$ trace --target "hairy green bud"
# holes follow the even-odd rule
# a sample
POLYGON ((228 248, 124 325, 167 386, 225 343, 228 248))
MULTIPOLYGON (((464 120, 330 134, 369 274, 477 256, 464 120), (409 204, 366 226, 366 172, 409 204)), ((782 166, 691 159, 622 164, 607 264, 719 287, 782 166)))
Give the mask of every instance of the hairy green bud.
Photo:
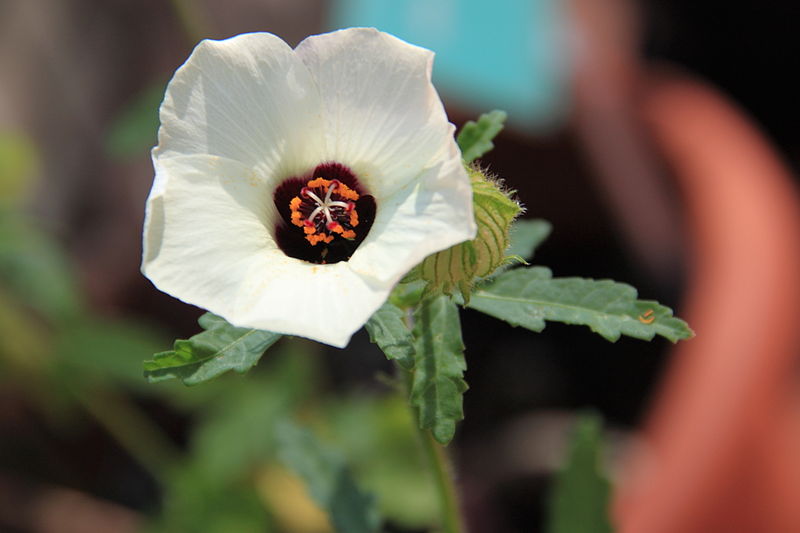
POLYGON ((468 303, 472 288, 476 280, 490 275, 508 260, 505 253, 509 245, 509 232, 512 222, 524 210, 513 197, 514 191, 505 190, 501 182, 476 166, 467 166, 473 190, 473 202, 474 214, 478 229, 476 238, 459 244, 429 256, 419 265, 412 276, 427 282, 425 291, 426 295, 446 294, 452 295, 457 288, 468 303))

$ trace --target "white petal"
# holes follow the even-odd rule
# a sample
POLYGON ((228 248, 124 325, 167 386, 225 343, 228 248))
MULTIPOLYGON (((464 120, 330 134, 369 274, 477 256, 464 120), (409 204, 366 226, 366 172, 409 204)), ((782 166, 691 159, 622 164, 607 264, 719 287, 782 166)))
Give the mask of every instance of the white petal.
POLYGON ((327 141, 326 159, 341 162, 351 167, 377 198, 383 198, 406 185, 419 174, 442 149, 452 131, 439 98, 431 83, 432 52, 409 44, 390 35, 368 28, 355 28, 309 37, 298 45, 296 51, 317 81, 323 101, 323 123, 327 141))
POLYGON ((436 166, 428 169, 416 180, 389 198, 379 202, 375 221, 368 236, 349 261, 350 267, 356 272, 379 283, 394 283, 429 255, 475 237, 477 229, 474 219, 472 201, 472 190, 461 161, 460 153, 450 135, 451 144, 436 166))
POLYGON ((305 171, 319 163, 318 157, 325 141, 319 127, 321 106, 318 87, 303 64, 289 46, 276 36, 266 33, 255 33, 242 35, 221 41, 205 40, 198 44, 185 64, 178 69, 168 86, 160 111, 161 125, 156 155, 162 157, 183 154, 210 154, 232 159, 282 178, 305 171))
POLYGON ((372 284, 355 273, 343 262, 332 265, 314 265, 287 257, 276 247, 272 235, 276 214, 273 206, 269 182, 238 162, 214 156, 197 155, 154 159, 157 175, 154 187, 148 200, 142 270, 159 289, 221 316, 236 326, 249 327, 302 336, 344 348, 351 336, 387 298, 391 285, 372 284))
POLYGON ((247 167, 235 161, 208 155, 194 155, 154 160, 156 179, 147 203, 143 271, 160 289, 191 303, 205 307, 204 302, 224 294, 226 299, 235 300, 240 280, 247 274, 252 257, 276 248, 272 234, 276 215, 268 184, 247 167))
POLYGON ((342 348, 347 345, 351 337, 387 299, 392 287, 387 284, 373 284, 352 271, 345 261, 330 265, 315 265, 283 256, 263 258, 258 275, 251 276, 246 285, 251 297, 239 303, 239 307, 228 319, 235 324, 305 337, 342 348))

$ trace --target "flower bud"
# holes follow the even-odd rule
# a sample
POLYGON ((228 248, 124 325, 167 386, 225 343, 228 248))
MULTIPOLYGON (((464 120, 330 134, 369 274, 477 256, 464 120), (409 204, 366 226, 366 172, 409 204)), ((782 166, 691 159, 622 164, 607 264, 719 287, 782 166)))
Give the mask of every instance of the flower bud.
POLYGON ((499 267, 508 261, 505 252, 509 245, 509 232, 512 222, 524 210, 513 197, 515 192, 505 189, 501 181, 474 165, 467 167, 473 191, 473 210, 478 229, 476 238, 456 245, 427 257, 410 277, 427 281, 426 295, 445 294, 452 295, 455 289, 459 290, 465 301, 469 301, 471 290, 476 280, 490 275, 499 267))

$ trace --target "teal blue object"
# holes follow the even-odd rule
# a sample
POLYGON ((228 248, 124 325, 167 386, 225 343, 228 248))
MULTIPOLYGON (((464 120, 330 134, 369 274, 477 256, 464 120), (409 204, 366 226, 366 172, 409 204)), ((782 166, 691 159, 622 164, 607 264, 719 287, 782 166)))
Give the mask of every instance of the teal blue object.
POLYGON ((372 26, 435 52, 434 82, 441 94, 452 104, 459 104, 475 114, 497 108, 508 111, 511 126, 534 131, 547 130, 560 123, 567 105, 565 40, 559 0, 502 0, 491 3, 485 0, 333 0, 332 5, 331 29, 355 26, 372 26))

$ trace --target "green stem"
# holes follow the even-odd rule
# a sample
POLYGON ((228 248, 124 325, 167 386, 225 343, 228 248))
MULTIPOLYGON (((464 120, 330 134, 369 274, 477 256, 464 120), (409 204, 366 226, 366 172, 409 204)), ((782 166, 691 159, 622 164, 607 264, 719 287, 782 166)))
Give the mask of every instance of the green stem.
POLYGON ((466 529, 461 515, 458 494, 455 483, 453 465, 446 448, 437 442, 430 431, 419 426, 415 409, 408 402, 414 373, 408 371, 395 364, 397 372, 402 373, 403 377, 405 399, 411 411, 412 423, 415 428, 435 485, 441 513, 441 523, 444 533, 465 533, 466 529))
POLYGON ((454 480, 452 463, 446 448, 437 442, 429 430, 419 430, 419 435, 436 484, 442 516, 442 523, 445 533, 461 533, 466 532, 460 510, 458 495, 454 480))
POLYGON ((117 442, 125 450, 158 481, 163 481, 165 475, 175 462, 177 453, 173 446, 145 415, 122 395, 115 394, 107 390, 92 390, 91 395, 74 389, 72 392, 80 403, 117 442))

